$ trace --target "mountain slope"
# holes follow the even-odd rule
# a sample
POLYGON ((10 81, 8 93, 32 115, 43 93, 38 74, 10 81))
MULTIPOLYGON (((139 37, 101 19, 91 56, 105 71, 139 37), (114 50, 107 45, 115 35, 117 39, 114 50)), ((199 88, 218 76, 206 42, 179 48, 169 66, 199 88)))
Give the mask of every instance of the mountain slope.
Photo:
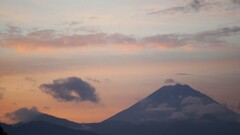
POLYGON ((203 94, 198 91, 193 89, 187 85, 177 84, 173 86, 165 86, 159 89, 141 101, 106 120, 107 121, 122 121, 136 123, 148 121, 156 121, 160 122, 163 121, 176 120, 195 119, 222 120, 233 121, 237 119, 238 115, 225 107, 221 105, 209 97, 203 94))
POLYGON ((86 128, 88 127, 83 124, 78 123, 70 121, 66 119, 60 118, 46 114, 43 114, 43 113, 39 115, 32 120, 33 121, 40 121, 49 123, 57 125, 66 127, 74 129, 88 129, 86 128))
POLYGON ((154 122, 152 121, 137 123, 122 122, 116 121, 106 121, 102 123, 92 126, 94 128, 95 132, 114 135, 239 135, 240 133, 240 124, 236 122, 227 121, 212 121, 214 122, 206 121, 184 120, 180 120, 182 121, 176 121, 154 122))
POLYGON ((161 135, 159 134, 168 135, 177 135, 181 134, 188 135, 230 135, 240 135, 240 124, 238 121, 239 115, 233 112, 220 104, 209 97, 193 89, 187 85, 182 85, 178 84, 173 86, 165 86, 159 89, 144 99, 130 107, 102 122, 101 123, 89 125, 94 132, 116 135, 161 135))
POLYGON ((9 135, 45 135, 99 135, 99 134, 87 131, 81 130, 77 130, 66 127, 53 124, 51 124, 47 122, 37 121, 27 123, 18 125, 12 125, 0 124, 9 135))

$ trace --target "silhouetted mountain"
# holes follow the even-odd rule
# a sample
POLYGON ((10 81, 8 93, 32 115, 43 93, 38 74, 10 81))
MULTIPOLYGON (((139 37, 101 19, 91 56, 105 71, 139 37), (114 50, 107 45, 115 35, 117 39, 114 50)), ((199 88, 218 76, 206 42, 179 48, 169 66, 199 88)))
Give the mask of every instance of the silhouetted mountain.
POLYGON ((31 121, 40 121, 47 122, 53 124, 62 126, 74 129, 85 129, 83 130, 88 129, 86 128, 88 127, 83 124, 78 123, 70 121, 66 119, 60 118, 46 114, 43 114, 39 115, 31 121))
POLYGON ((49 122, 36 121, 35 121, 27 123, 18 125, 11 125, 1 124, 9 135, 99 135, 99 134, 87 131, 81 130, 72 129, 67 127, 57 125, 48 123, 49 122))
POLYGON ((203 94, 198 91, 193 89, 187 85, 178 84, 173 86, 165 86, 159 89, 141 101, 106 120, 107 121, 123 121, 137 123, 147 121, 155 121, 160 122, 172 120, 200 119, 206 119, 210 120, 217 119, 221 120, 234 121, 237 119, 238 115, 225 107, 221 105, 209 97, 203 94))
POLYGON ((119 113, 100 123, 90 125, 95 132, 102 133, 106 133, 114 135, 177 135, 181 134, 188 135, 232 135, 240 135, 240 123, 237 121, 240 116, 231 111, 209 97, 193 89, 187 85, 182 85, 178 84, 173 86, 165 86, 159 89, 144 99, 125 110, 119 113))

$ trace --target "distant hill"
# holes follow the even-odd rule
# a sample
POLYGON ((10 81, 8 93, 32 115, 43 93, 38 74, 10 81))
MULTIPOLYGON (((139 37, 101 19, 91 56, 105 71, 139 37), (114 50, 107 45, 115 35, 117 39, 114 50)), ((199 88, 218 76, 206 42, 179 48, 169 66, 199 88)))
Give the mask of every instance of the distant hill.
POLYGON ((64 126, 60 126, 55 124, 47 123, 49 122, 37 121, 32 121, 34 122, 24 123, 26 124, 12 125, 0 124, 8 134, 9 135, 101 135, 96 133, 95 133, 87 131, 81 130, 72 129, 64 126))
POLYGON ((84 129, 84 130, 88 128, 88 127, 83 124, 78 123, 70 121, 66 119, 60 118, 46 114, 42 114, 38 116, 34 119, 31 121, 40 121, 49 123, 57 125, 66 127, 74 129, 84 129))

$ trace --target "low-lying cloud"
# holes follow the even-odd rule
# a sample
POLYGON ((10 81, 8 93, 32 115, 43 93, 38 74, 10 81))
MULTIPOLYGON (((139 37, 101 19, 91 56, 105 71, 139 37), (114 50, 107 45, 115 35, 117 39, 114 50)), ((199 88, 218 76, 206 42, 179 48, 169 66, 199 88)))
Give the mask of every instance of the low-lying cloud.
POLYGON ((212 102, 205 104, 203 103, 203 99, 199 97, 190 96, 183 98, 181 102, 181 109, 171 114, 170 118, 175 119, 185 119, 190 117, 194 117, 199 118, 204 115, 207 114, 212 114, 212 115, 224 113, 227 111, 224 107, 214 102, 212 102))
POLYGON ((173 107, 170 107, 167 103, 164 103, 160 104, 156 107, 151 107, 147 108, 146 112, 147 111, 151 111, 150 112, 152 111, 163 112, 171 112, 177 110, 173 107))
POLYGON ((70 77, 66 78, 53 80, 53 83, 43 84, 38 87, 44 92, 50 95, 55 99, 58 101, 70 102, 71 101, 88 101, 92 102, 97 103, 99 102, 99 98, 97 94, 96 93, 95 88, 88 83, 84 81, 80 78, 76 77, 70 77))
POLYGON ((33 107, 29 109, 27 108, 21 108, 15 111, 10 113, 7 113, 3 116, 6 118, 16 123, 21 122, 29 122, 33 120, 38 116, 41 115, 41 114, 36 107, 33 107))

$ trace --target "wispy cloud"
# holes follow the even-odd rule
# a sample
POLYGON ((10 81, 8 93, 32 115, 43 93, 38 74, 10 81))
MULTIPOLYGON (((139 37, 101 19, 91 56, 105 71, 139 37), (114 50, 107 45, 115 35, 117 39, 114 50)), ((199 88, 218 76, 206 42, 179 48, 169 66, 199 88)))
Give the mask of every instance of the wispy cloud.
POLYGON ((87 77, 87 80, 97 83, 101 83, 101 81, 95 78, 87 77))
POLYGON ((185 76, 190 76, 194 74, 184 73, 177 73, 174 75, 185 76))
POLYGON ((29 82, 34 86, 36 85, 37 81, 34 79, 30 77, 25 77, 24 79, 29 82))
POLYGON ((95 88, 88 83, 77 77, 67 77, 69 78, 59 79, 53 80, 53 83, 45 84, 40 85, 39 88, 44 92, 50 95, 54 98, 59 101, 63 101, 67 102, 74 101, 88 101, 92 102, 97 103, 99 102, 99 98, 97 94, 96 93, 95 88))
POLYGON ((204 0, 193 0, 191 1, 185 5, 172 7, 165 9, 155 11, 148 13, 151 14, 172 14, 178 12, 186 13, 191 12, 197 12, 202 8, 206 6, 206 2, 205 4, 204 0))
POLYGON ((178 5, 171 7, 163 9, 161 9, 149 12, 148 14, 150 15, 165 14, 171 14, 184 13, 182 14, 189 13, 195 13, 201 11, 208 11, 208 12, 212 10, 217 11, 221 10, 224 11, 228 11, 232 9, 234 9, 235 4, 240 4, 239 0, 223 1, 218 1, 200 0, 191 0, 186 4, 178 5))

